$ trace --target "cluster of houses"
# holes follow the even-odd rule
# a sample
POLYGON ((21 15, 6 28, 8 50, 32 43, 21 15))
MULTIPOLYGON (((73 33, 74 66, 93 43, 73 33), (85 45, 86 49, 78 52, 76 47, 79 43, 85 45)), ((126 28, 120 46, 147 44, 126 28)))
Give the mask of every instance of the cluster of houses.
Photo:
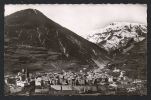
MULTIPOLYGON (((64 70, 61 72, 52 72, 48 73, 44 72, 44 73, 39 72, 33 73, 28 73, 27 69, 22 69, 22 71, 17 73, 17 75, 13 77, 14 82, 11 83, 10 81, 10 77, 5 77, 5 84, 9 86, 19 87, 17 89, 21 88, 25 88, 31 86, 37 87, 40 88, 52 88, 56 90, 75 90, 82 87, 82 88, 86 87, 90 90, 90 88, 95 86, 96 90, 94 91, 98 91, 96 87, 101 86, 106 86, 112 87, 115 89, 117 89, 119 85, 128 85, 135 82, 135 83, 140 82, 142 81, 140 80, 135 81, 125 76, 125 71, 123 71, 119 69, 113 68, 115 69, 111 71, 107 69, 102 70, 97 70, 85 72, 84 70, 80 70, 79 72, 65 71, 64 70)), ((130 89, 127 91, 135 91, 135 89, 128 88, 130 89)), ((83 89, 85 90, 87 88, 83 89)), ((35 91, 37 91, 36 89, 35 91)))

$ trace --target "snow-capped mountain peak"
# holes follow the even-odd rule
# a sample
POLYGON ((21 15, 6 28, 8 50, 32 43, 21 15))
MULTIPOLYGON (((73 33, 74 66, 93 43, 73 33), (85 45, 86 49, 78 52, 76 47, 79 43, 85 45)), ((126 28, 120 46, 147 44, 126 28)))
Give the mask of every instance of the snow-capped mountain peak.
POLYGON ((138 23, 121 22, 114 22, 110 24, 109 25, 102 29, 95 30, 92 34, 88 35, 87 39, 92 42, 97 44, 102 47, 109 52, 116 50, 122 47, 125 47, 129 42, 130 41, 139 42, 145 39, 146 37, 147 29, 147 25, 138 23))

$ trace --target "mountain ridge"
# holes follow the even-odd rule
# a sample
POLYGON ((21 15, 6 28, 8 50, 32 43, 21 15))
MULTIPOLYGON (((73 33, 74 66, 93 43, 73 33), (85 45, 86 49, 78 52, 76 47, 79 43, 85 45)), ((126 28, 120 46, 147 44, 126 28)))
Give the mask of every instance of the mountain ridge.
POLYGON ((95 32, 89 35, 87 39, 92 42, 103 48, 108 51, 108 52, 112 57, 113 62, 109 63, 111 69, 115 68, 115 67, 120 69, 126 71, 126 76, 130 77, 134 79, 138 78, 139 79, 146 79, 147 71, 147 26, 143 24, 136 23, 122 22, 115 22, 117 23, 112 23, 108 26, 103 29, 99 29, 95 34, 95 32))
MULTIPOLYGON (((65 59, 69 59, 75 57, 76 59, 83 60, 86 62, 91 62, 95 63, 98 67, 102 67, 106 65, 111 60, 106 51, 103 49, 97 46, 96 44, 92 43, 66 28, 65 28, 48 18, 40 12, 36 10, 31 9, 27 9, 25 10, 19 11, 8 16, 6 16, 5 21, 5 48, 7 45, 7 49, 6 54, 8 54, 8 51, 11 51, 10 48, 14 48, 19 51, 22 51, 27 52, 22 55, 26 55, 26 53, 28 53, 32 55, 29 50, 26 50, 26 48, 35 47, 35 48, 40 47, 42 47, 48 51, 60 53, 64 56, 65 59), (26 51, 18 48, 23 47, 26 51)), ((15 56, 19 56, 16 53, 15 51, 15 56)), ((38 51, 41 52, 41 51, 42 50, 38 51)))
POLYGON ((114 22, 110 24, 109 25, 102 29, 100 29, 91 34, 87 37, 88 40, 94 43, 103 48, 109 52, 112 52, 123 47, 126 47, 127 45, 127 44, 140 42, 140 41, 144 40, 147 36, 147 26, 144 24, 135 23, 123 22, 114 22))

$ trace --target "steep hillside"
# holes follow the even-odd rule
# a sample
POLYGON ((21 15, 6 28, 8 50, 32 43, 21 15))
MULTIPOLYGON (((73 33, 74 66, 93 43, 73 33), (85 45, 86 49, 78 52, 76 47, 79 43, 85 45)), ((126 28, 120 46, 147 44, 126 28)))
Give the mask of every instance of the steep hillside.
POLYGON ((21 66, 25 65, 26 66, 32 66, 29 68, 39 68, 39 67, 44 69, 49 66, 51 66, 57 69, 59 69, 56 67, 60 66, 60 69, 65 69, 68 67, 72 68, 70 69, 75 69, 72 67, 77 67, 81 68, 80 63, 84 63, 86 65, 94 64, 98 67, 104 67, 110 60, 106 51, 95 44, 90 42, 87 40, 81 37, 69 30, 61 26, 50 19, 48 18, 39 11, 34 9, 28 9, 20 11, 19 11, 10 15, 5 17, 5 70, 10 69, 11 71, 10 67, 15 70, 15 68, 20 68, 15 66, 20 66, 20 62, 21 63, 23 64, 21 66), (55 64, 54 64, 50 61, 55 61, 55 64), (69 64, 74 65, 74 66, 70 66, 71 65, 69 64), (55 65, 56 64, 61 64, 59 65, 55 65), (51 53, 55 53, 55 55, 53 54, 51 53))
MULTIPOLYGON (((147 41, 146 39, 138 43, 136 43, 132 46, 134 47, 132 48, 126 52, 123 52, 114 57, 114 61, 112 62, 113 66, 126 71, 127 76, 135 79, 145 79, 146 81, 147 77, 147 41)), ((124 51, 126 50, 125 48, 124 51)))

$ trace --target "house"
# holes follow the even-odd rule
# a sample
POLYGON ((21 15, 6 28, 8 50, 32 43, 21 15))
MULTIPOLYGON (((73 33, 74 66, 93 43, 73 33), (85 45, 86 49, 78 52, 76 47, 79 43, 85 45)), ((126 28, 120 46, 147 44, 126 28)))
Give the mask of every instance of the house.
POLYGON ((42 86, 42 79, 43 78, 39 77, 35 79, 35 86, 42 86))
POLYGON ((28 86, 28 82, 26 81, 16 81, 16 85, 20 87, 23 87, 28 86))

